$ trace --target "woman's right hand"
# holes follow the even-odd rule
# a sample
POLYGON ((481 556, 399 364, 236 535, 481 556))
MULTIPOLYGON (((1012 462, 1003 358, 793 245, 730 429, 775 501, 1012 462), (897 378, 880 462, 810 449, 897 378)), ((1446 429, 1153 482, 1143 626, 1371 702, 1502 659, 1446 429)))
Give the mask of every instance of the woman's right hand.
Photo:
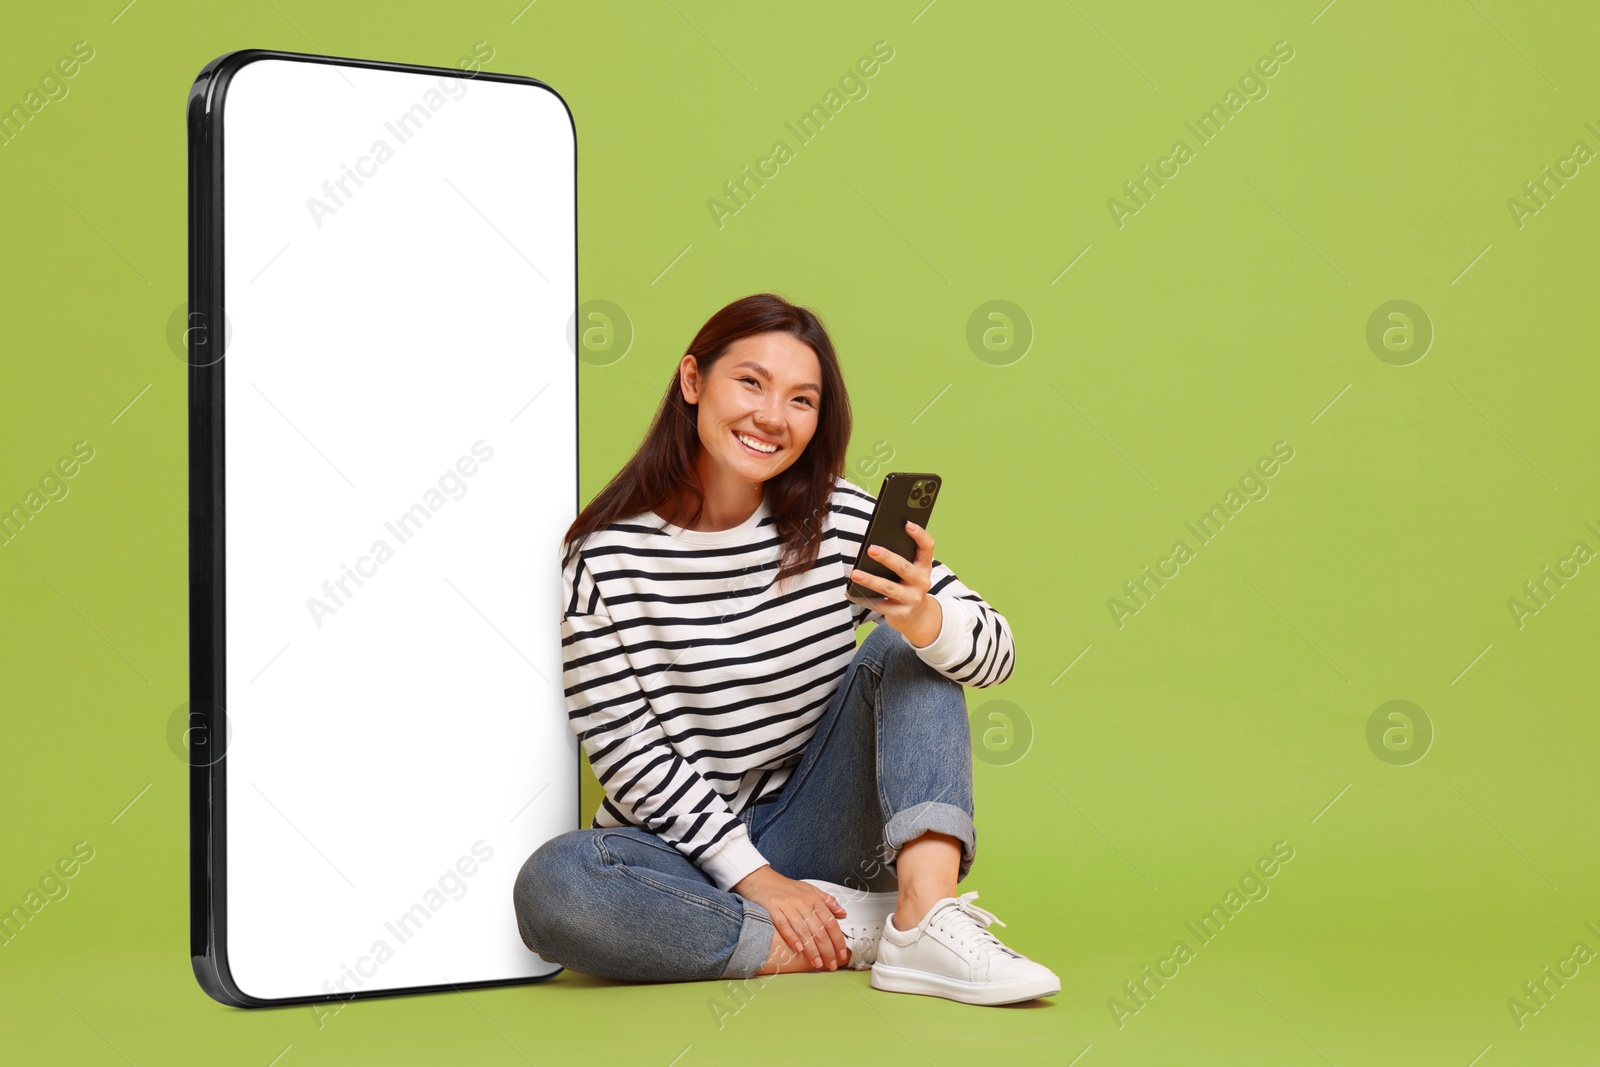
POLYGON ((837 920, 847 914, 846 909, 831 895, 806 882, 785 877, 768 865, 764 865, 731 887, 731 891, 766 908, 782 941, 797 952, 806 954, 815 968, 833 970, 847 961, 848 947, 837 920))

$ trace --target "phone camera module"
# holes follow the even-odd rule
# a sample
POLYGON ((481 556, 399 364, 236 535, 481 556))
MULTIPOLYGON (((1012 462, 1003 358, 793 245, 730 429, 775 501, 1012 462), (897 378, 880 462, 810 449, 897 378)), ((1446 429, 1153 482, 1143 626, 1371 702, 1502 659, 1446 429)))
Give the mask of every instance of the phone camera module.
POLYGON ((926 509, 931 508, 938 489, 938 481, 929 479, 917 479, 910 488, 908 496, 908 506, 917 509, 926 509))

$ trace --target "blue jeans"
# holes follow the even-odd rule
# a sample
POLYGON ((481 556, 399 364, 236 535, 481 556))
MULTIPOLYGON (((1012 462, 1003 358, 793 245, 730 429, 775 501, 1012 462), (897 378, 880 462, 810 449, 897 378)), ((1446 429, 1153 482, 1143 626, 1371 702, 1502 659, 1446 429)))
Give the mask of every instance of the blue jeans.
MULTIPOLYGON (((958 880, 969 872, 976 849, 971 746, 964 687, 923 662, 899 632, 881 623, 863 640, 795 770, 777 794, 740 812, 751 839, 776 871, 790 878, 818 878, 868 892, 896 889, 895 860, 901 846, 928 831, 948 834, 962 843, 958 880)), ((768 957, 775 928, 762 905, 722 889, 672 845, 640 827, 571 830, 547 841, 525 861, 514 884, 513 899, 521 938, 542 959, 582 972, 635 982, 750 978, 768 957)))

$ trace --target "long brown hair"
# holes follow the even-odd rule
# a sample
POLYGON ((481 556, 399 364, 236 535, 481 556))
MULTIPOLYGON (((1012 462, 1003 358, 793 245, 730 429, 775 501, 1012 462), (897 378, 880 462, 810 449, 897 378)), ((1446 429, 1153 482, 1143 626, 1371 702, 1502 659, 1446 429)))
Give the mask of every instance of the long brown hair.
MULTIPOLYGON (((812 567, 818 555, 828 501, 842 472, 853 425, 850 404, 833 344, 817 313, 770 292, 736 299, 715 313, 700 329, 684 353, 695 356, 699 374, 706 379, 734 341, 765 332, 781 331, 808 345, 819 358, 823 387, 815 433, 795 462, 764 484, 765 497, 784 548, 775 583, 812 567)), ((702 513, 705 497, 695 464, 702 447, 698 434, 698 405, 685 401, 679 382, 680 359, 676 360, 663 399, 641 444, 630 460, 578 515, 565 534, 563 566, 585 536, 623 518, 659 508, 674 516, 674 503, 693 503, 692 513, 679 525, 692 526, 702 513)))

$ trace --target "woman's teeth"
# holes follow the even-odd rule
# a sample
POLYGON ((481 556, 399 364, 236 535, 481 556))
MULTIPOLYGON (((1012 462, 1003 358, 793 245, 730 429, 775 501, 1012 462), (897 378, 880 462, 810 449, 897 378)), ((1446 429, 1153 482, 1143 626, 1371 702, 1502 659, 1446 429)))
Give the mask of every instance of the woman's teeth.
POLYGON ((763 455, 771 455, 777 451, 777 446, 762 446, 758 445, 751 439, 735 431, 734 435, 739 442, 753 452, 763 455))

